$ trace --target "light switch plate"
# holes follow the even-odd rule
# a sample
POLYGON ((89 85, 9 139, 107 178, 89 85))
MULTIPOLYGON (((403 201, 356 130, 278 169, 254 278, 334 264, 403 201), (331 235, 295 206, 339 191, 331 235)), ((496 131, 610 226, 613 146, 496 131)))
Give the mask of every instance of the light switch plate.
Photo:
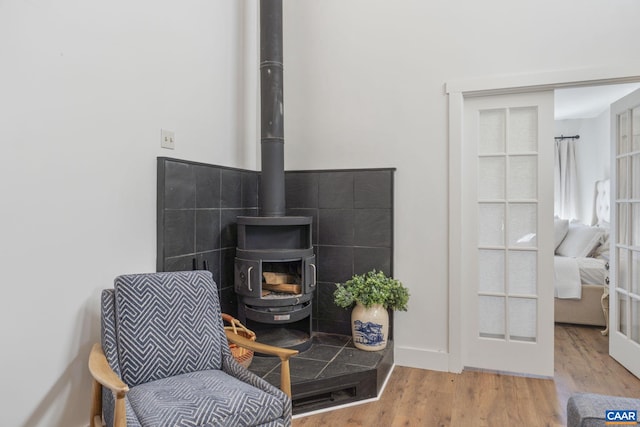
POLYGON ((167 130, 161 129, 161 146, 162 148, 171 149, 175 149, 175 133, 176 132, 167 130))

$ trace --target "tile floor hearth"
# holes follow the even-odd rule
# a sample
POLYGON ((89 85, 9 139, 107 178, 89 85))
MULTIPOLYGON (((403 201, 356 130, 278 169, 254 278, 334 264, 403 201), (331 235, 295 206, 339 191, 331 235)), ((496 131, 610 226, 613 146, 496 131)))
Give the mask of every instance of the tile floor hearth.
MULTIPOLYGON (((391 341, 385 350, 373 352, 363 351, 355 348, 350 336, 321 333, 314 333, 311 348, 293 357, 290 361, 293 401, 293 413, 298 414, 365 399, 377 396, 393 363, 393 345, 391 341)), ((272 384, 279 386, 280 380, 280 362, 277 358, 255 356, 249 369, 272 384)))

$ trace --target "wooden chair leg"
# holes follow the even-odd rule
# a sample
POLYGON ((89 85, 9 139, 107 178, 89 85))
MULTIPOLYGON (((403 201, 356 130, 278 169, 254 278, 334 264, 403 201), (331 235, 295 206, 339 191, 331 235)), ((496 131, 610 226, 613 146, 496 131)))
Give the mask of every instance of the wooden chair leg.
POLYGON ((101 384, 94 380, 93 379, 92 392, 92 400, 90 418, 90 427, 102 427, 102 395, 101 397, 102 388, 101 384), (99 420, 99 424, 96 424, 97 420, 99 420))
POLYGON ((287 358, 285 359, 281 359, 281 384, 280 389, 285 393, 291 398, 292 396, 291 389, 290 368, 289 363, 289 359, 287 358))
POLYGON ((125 395, 118 396, 114 393, 115 402, 114 417, 114 427, 126 427, 126 414, 125 395))

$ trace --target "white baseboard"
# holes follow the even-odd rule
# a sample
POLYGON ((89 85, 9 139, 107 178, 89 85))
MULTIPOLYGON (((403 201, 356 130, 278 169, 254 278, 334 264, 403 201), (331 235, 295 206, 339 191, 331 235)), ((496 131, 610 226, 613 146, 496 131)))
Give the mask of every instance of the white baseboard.
POLYGON ((396 365, 429 370, 448 372, 449 370, 449 355, 446 351, 429 350, 407 347, 401 347, 395 346, 394 361, 396 365))

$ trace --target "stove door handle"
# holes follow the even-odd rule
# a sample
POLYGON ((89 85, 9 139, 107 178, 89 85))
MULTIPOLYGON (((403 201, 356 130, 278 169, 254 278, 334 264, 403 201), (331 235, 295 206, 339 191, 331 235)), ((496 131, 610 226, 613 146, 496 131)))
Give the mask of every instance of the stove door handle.
POLYGON ((309 264, 313 269, 313 282, 311 285, 311 287, 315 287, 317 283, 317 274, 316 265, 312 263, 310 264, 309 264))
POLYGON ((247 282, 248 286, 248 290, 251 292, 252 292, 251 281, 251 271, 253 268, 253 266, 250 266, 247 271, 248 278, 247 282))

